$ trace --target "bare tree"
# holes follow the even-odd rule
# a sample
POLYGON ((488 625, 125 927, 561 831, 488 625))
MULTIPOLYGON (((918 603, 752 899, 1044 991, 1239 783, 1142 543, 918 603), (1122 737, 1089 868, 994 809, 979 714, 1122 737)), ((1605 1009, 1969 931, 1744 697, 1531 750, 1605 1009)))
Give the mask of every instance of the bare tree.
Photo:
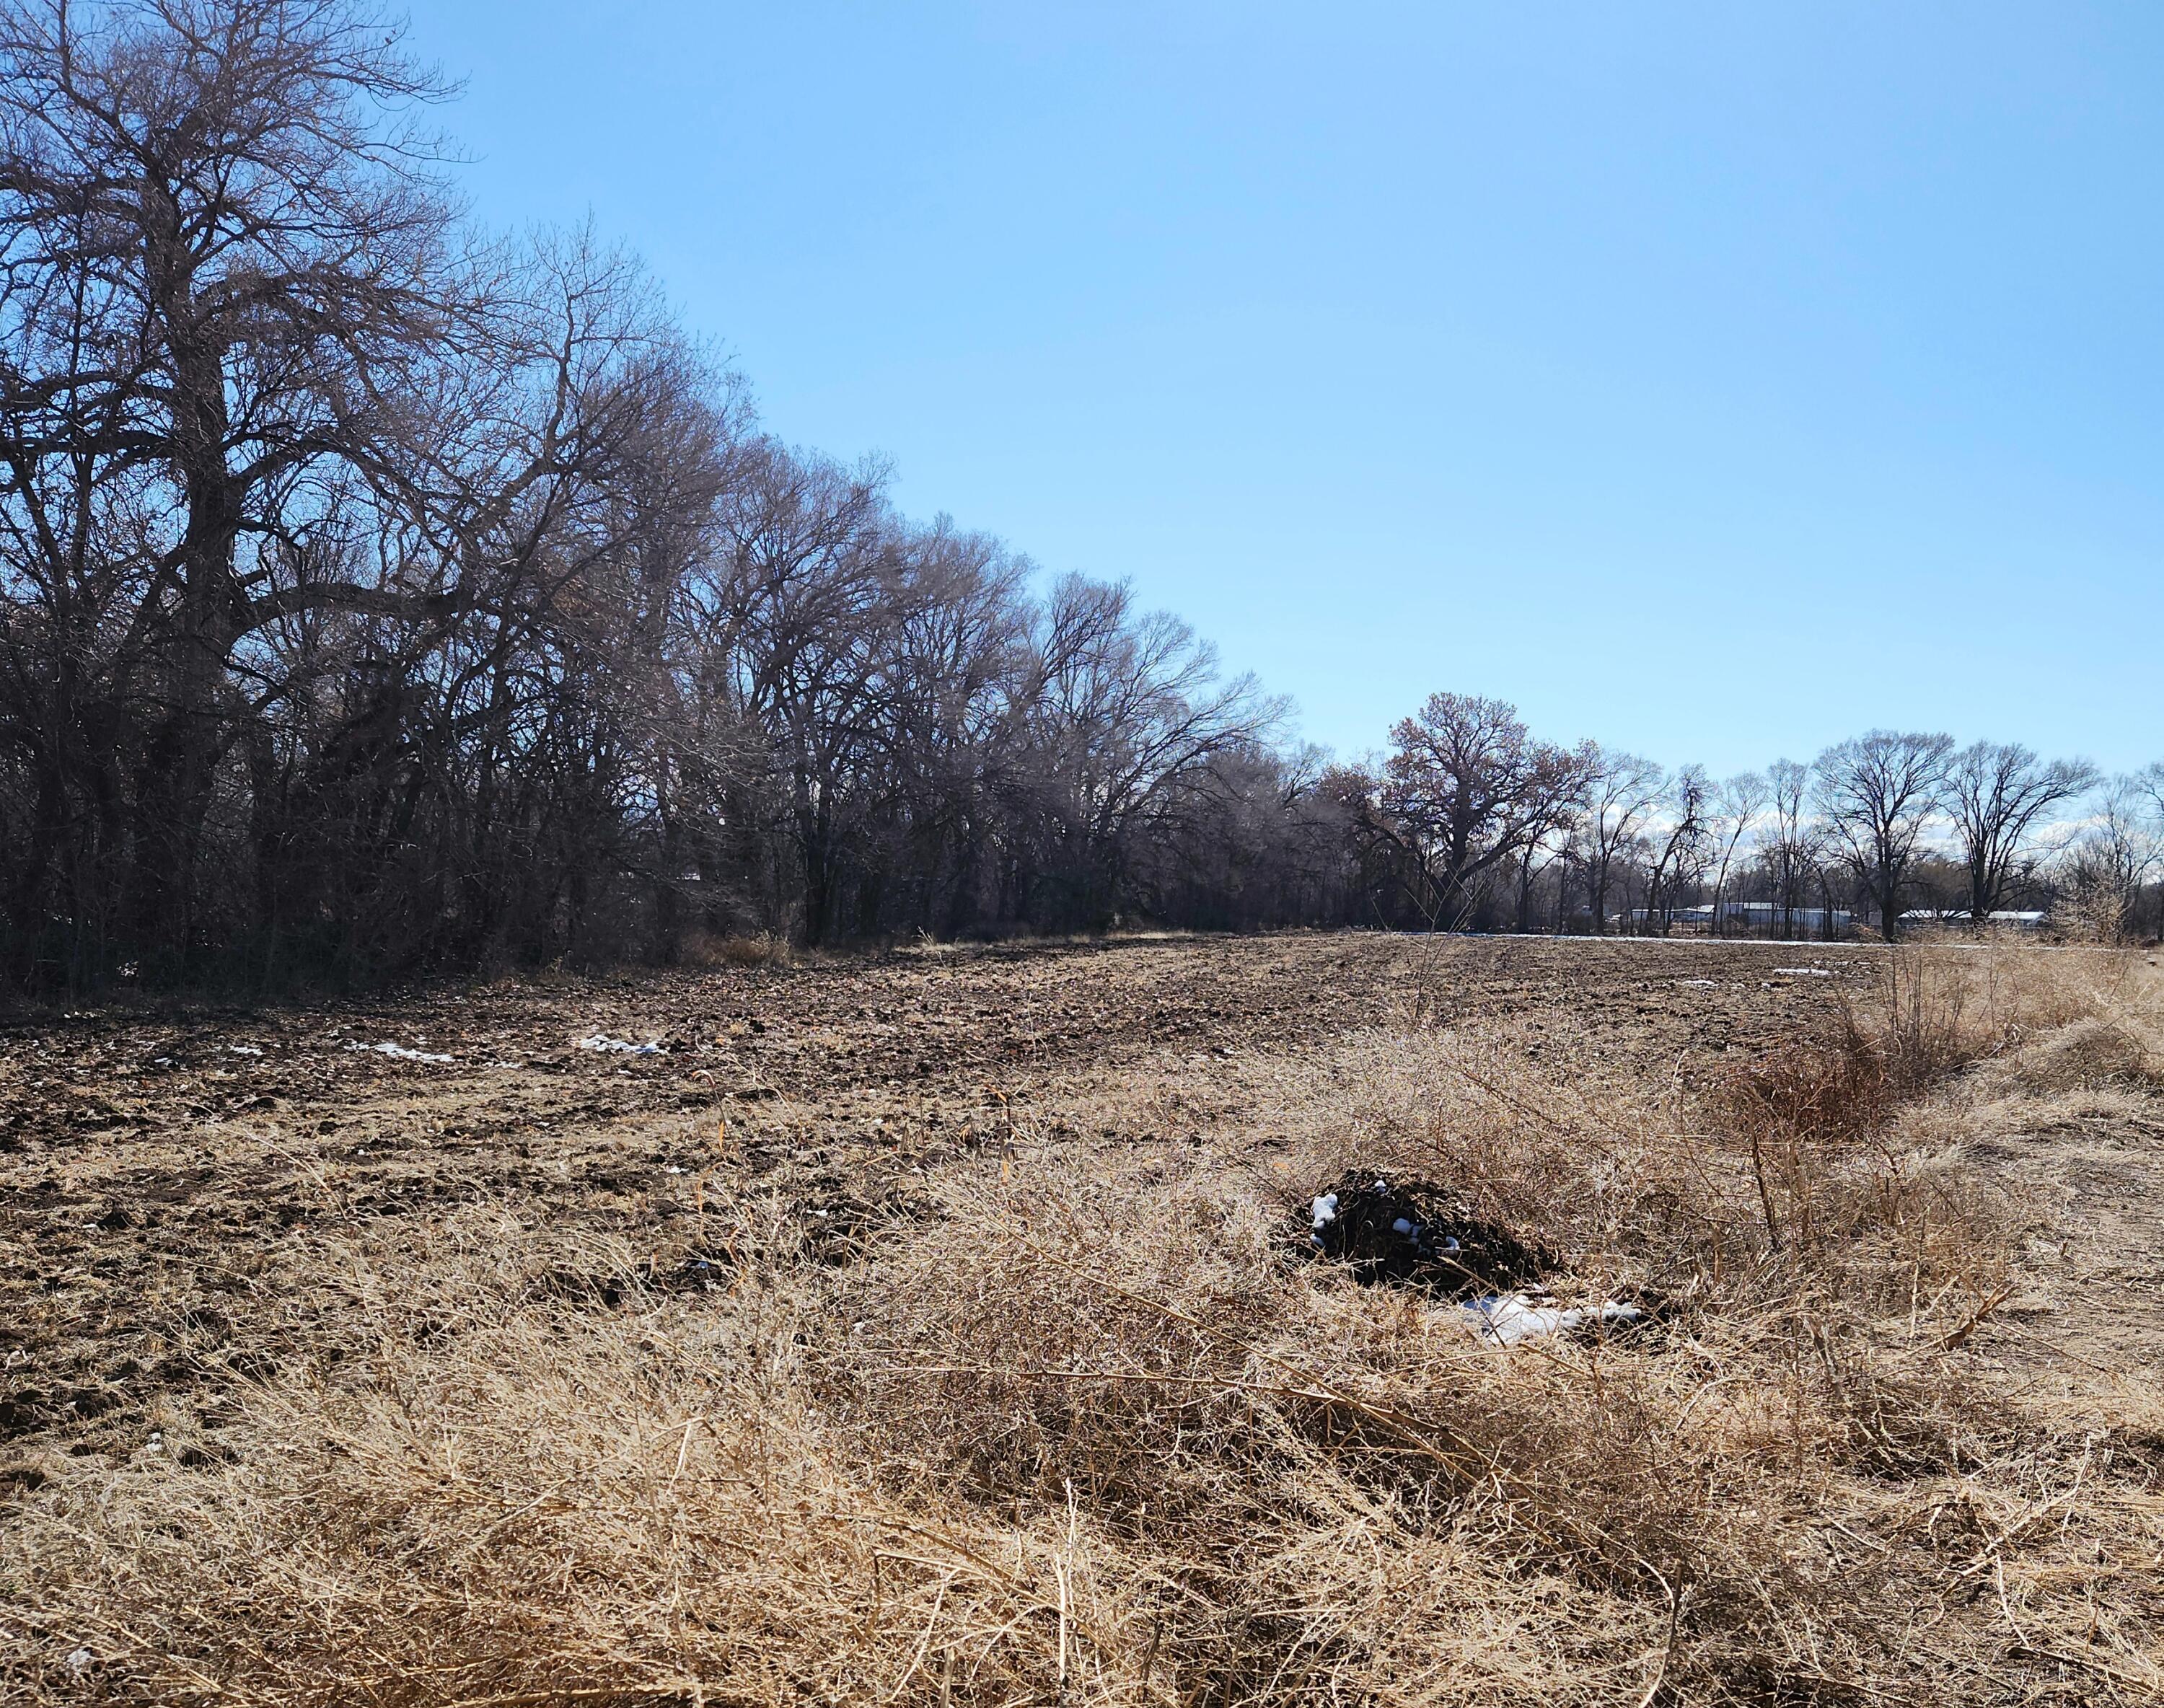
POLYGON ((943 517, 902 535, 901 555, 906 571, 896 586, 880 660, 874 723, 878 739, 881 819, 892 850, 896 894, 869 893, 860 899, 859 917, 873 919, 885 905, 900 906, 952 936, 974 927, 982 912, 986 867, 997 845, 1001 804, 1016 799, 1027 740, 1029 613, 1022 589, 1029 566, 988 536, 961 532, 943 517))
POLYGON ((1889 942, 1898 935, 1901 901, 1925 828, 1938 807, 1953 742, 1948 735, 1875 730, 1830 748, 1819 756, 1813 767, 1815 790, 1820 811, 1851 870, 1879 911, 1883 933, 1889 942))
POLYGON ((692 925, 836 933, 1103 923, 1137 906, 1242 924, 1349 912, 1359 874, 1340 796, 1275 740, 1282 709, 1172 618, 1136 614, 1125 588, 1071 581, 1033 597, 1026 565, 992 539, 895 514, 878 468, 845 468, 755 434, 741 390, 681 335, 639 269, 580 234, 515 246, 476 240, 451 194, 449 158, 418 122, 445 90, 362 0, 0 0, 0 973, 12 982, 94 984, 140 955, 145 976, 349 975, 684 949, 692 925))
POLYGON ((2052 807, 2074 799, 2096 785, 2097 768, 2085 760, 2041 761, 2031 749, 2020 744, 1978 742, 1953 755, 1947 769, 1944 805, 1955 826, 1967 874, 1969 918, 1979 928, 2001 905, 2009 885, 2023 874, 2045 814, 2052 807))
POLYGON ((1568 763, 1549 767, 1547 784, 1526 817, 1520 842, 1517 860, 1515 922, 1519 933, 1530 930, 1532 889, 1540 870, 1560 856, 1578 816, 1594 765, 1594 748, 1588 742, 1570 754, 1568 763))
POLYGON ((1111 921, 1137 838, 1213 784, 1208 762, 1226 750, 1265 739, 1284 723, 1285 702, 1263 694, 1251 675, 1221 681, 1216 651, 1178 619, 1162 612, 1135 617, 1129 588, 1070 575, 1058 584, 1041 615, 1027 687, 1036 805, 1043 815, 1044 873, 1061 892, 1059 906, 1078 922, 1098 928, 1111 921))
POLYGON ((1725 778, 1714 791, 1708 830, 1714 841, 1715 871, 1710 925, 1715 934, 1721 934, 1723 907, 1731 869, 1738 849, 1767 812, 1773 792, 1766 776, 1749 771, 1725 778))
POLYGON ((2164 858, 2164 817, 2157 816, 2152 766, 2151 772, 2114 777, 2104 793, 2088 828, 2072 847, 2066 875, 2074 915, 2101 938, 2114 942, 2125 936, 2134 922, 2136 901, 2143 886, 2164 858))
POLYGON ((723 664, 712 676, 712 691, 763 732, 773 769, 762 780, 740 779, 721 816, 746 834, 781 833, 790 841, 802 889, 801 933, 816 944, 836 928, 843 880, 880 781, 875 729, 880 707, 880 667, 905 567, 883 488, 885 470, 874 465, 852 469, 764 439, 748 455, 744 476, 721 504, 719 550, 695 585, 695 609, 706 649, 723 664))
MULTIPOLYGON (((2133 785, 2146 804, 2148 827, 2153 846, 2164 852, 2164 761, 2154 761, 2133 775, 2133 785)), ((2152 936, 2164 937, 2164 892, 2159 893, 2151 928, 2152 936)))
POLYGON ((1560 804, 1575 791, 1579 760, 1566 750, 1535 740, 1511 705, 1491 699, 1439 691, 1429 698, 1418 715, 1395 726, 1382 795, 1383 811, 1407 831, 1437 887, 1443 917, 1456 924, 1466 916, 1472 880, 1524 846, 1531 833, 1552 828, 1560 804))
POLYGON ((444 589, 403 585, 394 569, 352 575, 367 560, 321 549, 328 497, 313 476, 329 462, 369 469, 377 442, 405 434, 404 406, 470 296, 450 255, 454 211, 433 175, 428 137, 399 118, 444 91, 401 52, 397 30, 339 0, 142 0, 82 8, 61 0, 13 0, 0 9, 0 241, 8 282, 0 316, 0 400, 8 532, 26 550, 10 560, 11 595, 32 602, 61 626, 87 620, 118 633, 109 666, 146 731, 126 776, 102 780, 132 802, 129 867, 137 928, 181 952, 197 929, 192 912, 216 772, 234 735, 235 650, 272 623, 313 610, 421 617, 444 589))
POLYGON ((1811 774, 1809 767, 1783 758, 1769 767, 1767 776, 1774 825, 1773 843, 1767 852, 1776 895, 1782 910, 1782 934, 1794 936, 1795 912, 1802 907, 1811 873, 1818 862, 1821 839, 1809 819, 1811 774))
POLYGON ((1690 765, 1682 767, 1671 780, 1663 804, 1668 810, 1665 834, 1659 838, 1648 872, 1646 926, 1664 936, 1669 933, 1673 901, 1664 910, 1662 903, 1701 872, 1710 851, 1708 817, 1713 789, 1703 765, 1690 765))
POLYGON ((1586 886, 1594 933, 1605 933, 1607 896, 1631 852, 1636 845, 1667 786, 1666 770, 1648 759, 1590 745, 1584 754, 1587 772, 1581 806, 1567 856, 1580 869, 1586 886))
POLYGON ((2151 813, 2161 822, 2164 822, 2164 761, 2155 761, 2133 775, 2134 786, 2150 804, 2151 813))
MULTIPOLYGON (((1285 710, 1173 617, 1137 612, 1127 585, 1069 577, 1037 592, 1028 563, 988 536, 897 514, 878 465, 846 466, 757 433, 742 386, 684 334, 639 267, 580 232, 515 245, 477 239, 457 208, 448 155, 421 123, 447 90, 363 0, 0 0, 0 977, 18 985, 93 985, 139 955, 151 977, 237 969, 265 984, 300 969, 362 979, 423 968, 684 954, 706 932, 790 928, 804 937, 1105 926, 1137 912, 1193 924, 1448 922, 1531 916, 1544 860, 1583 886, 1599 932, 1640 880, 1653 918, 1711 870, 1715 916, 1770 797, 1764 867, 1788 917, 1815 882, 1831 909, 1835 845, 1894 932, 1948 758, 1946 737, 1873 733, 1757 782, 1538 740, 1502 701, 1440 693, 1395 728, 1387 762, 1340 767, 1280 742, 1285 710)), ((2093 780, 2089 767, 1980 743, 1957 757, 1945 801, 1962 836, 1972 912, 1986 915, 2030 865, 2056 807, 2093 780)), ((2115 787, 2067 868, 2070 885, 2125 922, 2154 867, 2164 767, 2115 787)))

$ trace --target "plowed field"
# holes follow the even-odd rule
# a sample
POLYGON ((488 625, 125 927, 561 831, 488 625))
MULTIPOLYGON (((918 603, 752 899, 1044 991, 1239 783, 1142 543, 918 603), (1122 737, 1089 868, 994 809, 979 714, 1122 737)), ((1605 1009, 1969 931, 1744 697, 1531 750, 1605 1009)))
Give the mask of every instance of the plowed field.
POLYGON ((1827 1024, 1842 991, 1878 976, 1872 951, 1634 941, 1602 943, 1309 936, 1264 939, 1161 939, 933 953, 796 968, 496 986, 364 1005, 153 1014, 111 1011, 20 1022, 0 1038, 0 1344, 6 1348, 0 1432, 121 1453, 140 1445, 145 1404, 161 1394, 210 1407, 229 1371, 262 1372, 280 1355, 250 1326, 262 1287, 308 1289, 311 1238, 482 1198, 522 1206, 559 1232, 582 1224, 650 1245, 657 1264, 680 1261, 701 1179, 716 1164, 770 1181, 812 1222, 862 1217, 927 1169, 1014 1131, 1124 1148, 1237 1136, 1251 1112, 1241 1080, 1422 1007, 1442 1023, 1504 1021, 1531 1058, 1563 1052, 1577 1072, 1697 1075, 1723 1059, 1827 1024), (596 1038, 659 1048, 646 1055, 583 1045, 596 1038))

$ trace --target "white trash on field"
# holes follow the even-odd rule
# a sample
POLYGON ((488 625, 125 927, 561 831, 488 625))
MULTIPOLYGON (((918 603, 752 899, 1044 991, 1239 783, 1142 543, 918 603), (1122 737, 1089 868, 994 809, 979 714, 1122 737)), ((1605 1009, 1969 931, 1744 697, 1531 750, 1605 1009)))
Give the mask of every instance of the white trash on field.
POLYGON ((1596 1307, 1563 1307, 1541 1302, 1522 1293, 1514 1292, 1475 1298, 1460 1307, 1470 1319, 1470 1325, 1485 1343, 1509 1346, 1568 1333, 1585 1326, 1635 1322, 1643 1319, 1644 1312, 1639 1307, 1612 1301, 1596 1307))
POLYGON ((453 1054, 433 1053, 409 1048, 390 1043, 369 1044, 350 1040, 345 1046, 349 1050, 377 1054, 399 1059, 439 1064, 451 1064, 456 1059, 453 1054))
POLYGON ((654 1055, 665 1053, 658 1040, 639 1044, 597 1033, 579 1040, 579 1047, 591 1051, 646 1055, 654 1055))

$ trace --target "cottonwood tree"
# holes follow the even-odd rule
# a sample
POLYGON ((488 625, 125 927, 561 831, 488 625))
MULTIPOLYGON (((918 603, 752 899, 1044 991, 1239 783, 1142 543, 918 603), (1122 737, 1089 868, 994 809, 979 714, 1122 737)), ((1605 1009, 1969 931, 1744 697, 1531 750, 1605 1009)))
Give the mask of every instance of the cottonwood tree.
POLYGON ((1343 857, 1349 829, 1331 796, 1319 787, 1326 757, 1311 745, 1285 751, 1263 742, 1227 745, 1206 761, 1207 780, 1187 793, 1180 811, 1138 847, 1130 870, 1132 893, 1143 909, 1157 917, 1184 918, 1204 928, 1243 929, 1287 917, 1340 922, 1353 917, 1343 857))
POLYGON ((1530 930, 1533 886, 1541 870, 1561 857, 1583 805, 1585 791, 1594 767, 1595 749, 1589 742, 1572 751, 1568 764, 1550 767, 1548 782, 1527 813, 1520 839, 1516 865, 1515 928, 1521 933, 1530 930))
POLYGON ((1900 906, 1925 829, 1939 807, 1953 744, 1947 735, 1875 730, 1826 749, 1813 764, 1813 779, 1816 803, 1845 860, 1879 912, 1883 933, 1889 942, 1898 936, 1900 906))
MULTIPOLYGON (((1514 875, 1520 924, 1557 843, 1604 931, 1613 889, 1644 873, 1652 912, 1717 856, 1719 905, 1749 808, 1689 767, 1674 784, 1646 760, 1540 742, 1502 702, 1442 694, 1400 725, 1377 776, 1281 744, 1281 708, 1174 618, 1139 612, 1124 585, 1070 578, 1037 592, 1027 563, 989 537, 897 514, 878 466, 845 466, 759 434, 741 386, 683 334, 639 268, 582 233, 509 244, 473 237, 423 121, 444 86, 404 57, 397 32, 349 0, 0 0, 0 975, 19 985, 92 985, 139 958, 146 976, 341 977, 696 951, 706 936, 765 928, 805 938, 1102 926, 1139 910, 1190 924, 1463 921, 1514 875)), ((1900 790, 1884 747, 1930 738, 1872 736, 1821 765, 1819 795, 1893 922, 1928 788, 1900 790)), ((1970 794, 1984 908, 2027 859, 2070 775, 2010 749, 1978 749, 1970 794)), ((1776 766, 1767 872, 1785 907, 1828 874, 1801 767, 1776 766)), ((2075 878, 2122 894, 2149 844, 2137 779, 2079 852, 2075 878)))
POLYGON ((1366 902, 1358 922, 1386 926, 1415 922, 1432 930, 1439 920, 1435 884, 1416 840, 1407 828, 1393 822, 1384 812, 1380 765, 1371 760, 1328 765, 1317 780, 1316 791, 1327 798, 1345 827, 1353 886, 1366 902))
POLYGON ((1944 791, 1944 807, 1954 826, 1967 878, 1969 918, 1978 928, 2002 905, 2009 886, 2025 872, 2035 838, 2049 811, 2087 792, 2098 780, 2096 767, 2084 760, 2041 761, 2031 749, 2020 744, 1978 742, 1954 754, 1949 762, 1944 791))
POLYGON ((397 31, 347 0, 0 1, 0 975, 23 985, 93 985, 139 958, 145 977, 373 977, 429 968, 678 953, 745 925, 826 935, 1102 923, 1137 907, 1239 924, 1351 913, 1360 875, 1337 796, 1276 740, 1278 707, 1171 618, 1137 614, 1124 589, 1074 581, 1033 596, 1025 566, 995 540, 895 514, 878 469, 844 468, 756 434, 740 388, 681 334, 638 268, 581 234, 513 245, 476 241, 459 218, 447 160, 419 124, 444 87, 404 58, 397 31))
POLYGON ((2164 821, 2164 761, 2155 761, 2133 775, 2134 786, 2149 802, 2153 814, 2161 821, 2164 821))
POLYGON ((213 786, 249 687, 231 679, 237 651, 270 626, 307 612, 339 610, 412 620, 444 609, 454 590, 411 581, 379 554, 322 549, 340 478, 329 465, 369 472, 412 425, 404 406, 473 297, 427 138, 400 118, 444 92, 376 18, 330 0, 150 0, 99 6, 17 0, 0 8, 0 460, 5 463, 8 602, 48 638, 15 720, 29 736, 45 812, 71 814, 85 796, 104 801, 137 933, 177 954, 191 941, 213 786))
POLYGON ((262 978, 296 950, 339 959, 481 959, 496 941, 577 940, 601 889, 628 875, 659 884, 679 800, 665 675, 676 577, 706 550, 713 496, 727 482, 732 404, 627 264, 575 238, 518 255, 469 244, 413 112, 442 92, 371 14, 328 0, 0 7, 0 238, 8 265, 0 319, 0 747, 34 808, 7 901, 15 967, 47 966, 56 924, 71 980, 130 953, 177 974, 200 954, 244 951, 262 978))
POLYGON ((885 856, 859 899, 859 921, 872 931, 885 912, 897 907, 952 936, 975 927, 983 909, 985 878, 1001 846, 1002 808, 1016 798, 1027 739, 1029 614, 1022 590, 1029 566, 989 536, 960 531, 943 516, 927 528, 906 530, 900 545, 906 571, 895 586, 880 654, 872 726, 877 744, 885 856))
MULTIPOLYGON (((2147 822, 2153 846, 2164 850, 2164 761, 2155 761, 2132 775, 2133 786, 2146 805, 2147 822)), ((2158 895, 2156 917, 2151 921, 2151 936, 2164 936, 2164 894, 2158 895)))
POLYGON ((1783 935, 1794 935, 1795 912, 1803 907, 1811 876, 1820 863, 1822 830, 1811 819, 1811 772, 1808 766, 1784 758, 1770 765, 1767 775, 1773 831, 1766 854, 1770 875, 1783 914, 1783 935))
POLYGON ((725 794, 721 818, 755 840, 737 849, 738 860, 757 860, 766 837, 780 834, 790 843, 802 888, 801 932, 817 943, 834 929, 845 870, 871 805, 866 793, 876 773, 873 747, 882 638, 901 571, 880 468, 850 468, 764 440, 749 452, 742 479, 722 498, 719 548, 692 591, 704 643, 724 665, 709 685, 723 705, 763 731, 771 769, 759 779, 737 779, 725 794))
POLYGON ((1559 812, 1580 785, 1581 759, 1568 751, 1533 738, 1512 706, 1499 700, 1440 691, 1431 696, 1417 715, 1400 721, 1392 731, 1393 749, 1385 764, 1380 804, 1384 815, 1401 827, 1437 889, 1440 917, 1461 923, 1468 911, 1472 880, 1554 828, 1559 812))
POLYGON ((278 647, 300 646, 283 679, 322 698, 300 657, 360 647, 358 671, 334 670, 323 686, 343 704, 320 730, 289 729, 274 705, 265 722, 281 775, 251 782, 255 814, 276 833, 258 840, 254 863, 286 889, 279 909, 259 906, 259 924, 312 914, 348 919, 353 954, 491 958, 516 945, 621 935, 619 879, 665 893, 683 803, 669 647, 682 575, 705 552, 735 432, 727 390, 680 344, 635 267, 574 239, 543 245, 491 304, 488 339, 442 367, 434 392, 415 400, 431 430, 377 453, 379 507, 362 537, 380 554, 395 547, 404 578, 451 590, 444 617, 315 612, 280 628, 278 647), (355 717, 374 731, 360 750, 349 738, 355 717))

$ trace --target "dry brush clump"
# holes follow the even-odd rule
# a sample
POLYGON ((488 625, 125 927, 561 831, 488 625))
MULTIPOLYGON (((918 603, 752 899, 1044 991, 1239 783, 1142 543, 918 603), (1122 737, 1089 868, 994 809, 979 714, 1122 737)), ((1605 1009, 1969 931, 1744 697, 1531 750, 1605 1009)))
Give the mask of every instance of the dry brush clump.
POLYGON ((1988 938, 1972 946, 1899 949, 1888 956, 1885 983, 1864 1012, 1889 1059, 1915 1085, 1926 1086, 1945 1075, 2077 1024, 2105 1023, 2145 1038, 2151 1052, 2164 1044, 2156 1028, 2164 1021, 2164 988, 2154 955, 2125 949, 2035 946, 1988 938))
MULTIPOLYGON (((1273 1160, 1236 1141, 1092 1149, 1013 1117, 998 1148, 959 1154, 838 1247, 810 1241, 784 1196, 720 1174, 702 1182, 694 1282, 680 1249, 549 1234, 502 1205, 458 1211, 430 1232, 314 1242, 301 1270, 259 1278, 261 1308, 288 1316, 285 1368, 238 1385, 223 1458, 144 1454, 119 1470, 63 1464, 19 1500, 0 1550, 17 1699, 468 1705, 568 1702, 1851 1702, 1925 1691, 1934 1699, 2094 1700, 2152 1685, 2163 1518, 2154 1421, 2072 1433, 2035 1414, 1973 1354, 2009 1262, 2004 1206, 1952 1167, 1926 1113, 1959 1090, 1896 1065, 1898 1010, 1858 1002, 1846 1022, 1694 1086, 1530 1059, 1496 1026, 1366 1037, 1280 1069, 1258 1122, 1298 1139, 1273 1160), (1421 1172, 1551 1255, 1558 1298, 1632 1292, 1650 1316, 1630 1334, 1491 1347, 1448 1295, 1360 1283, 1295 1238, 1306 1190, 1355 1166, 1421 1172)), ((2053 1067, 2099 1025, 2133 1038, 2156 1011, 2120 984, 2052 1033, 2007 990, 1962 1025, 1969 1077, 2053 1067)))
POLYGON ((741 968, 780 970, 796 964, 800 954, 787 935, 770 931, 728 933, 696 929, 684 932, 675 949, 674 960, 680 966, 698 969, 741 968))

